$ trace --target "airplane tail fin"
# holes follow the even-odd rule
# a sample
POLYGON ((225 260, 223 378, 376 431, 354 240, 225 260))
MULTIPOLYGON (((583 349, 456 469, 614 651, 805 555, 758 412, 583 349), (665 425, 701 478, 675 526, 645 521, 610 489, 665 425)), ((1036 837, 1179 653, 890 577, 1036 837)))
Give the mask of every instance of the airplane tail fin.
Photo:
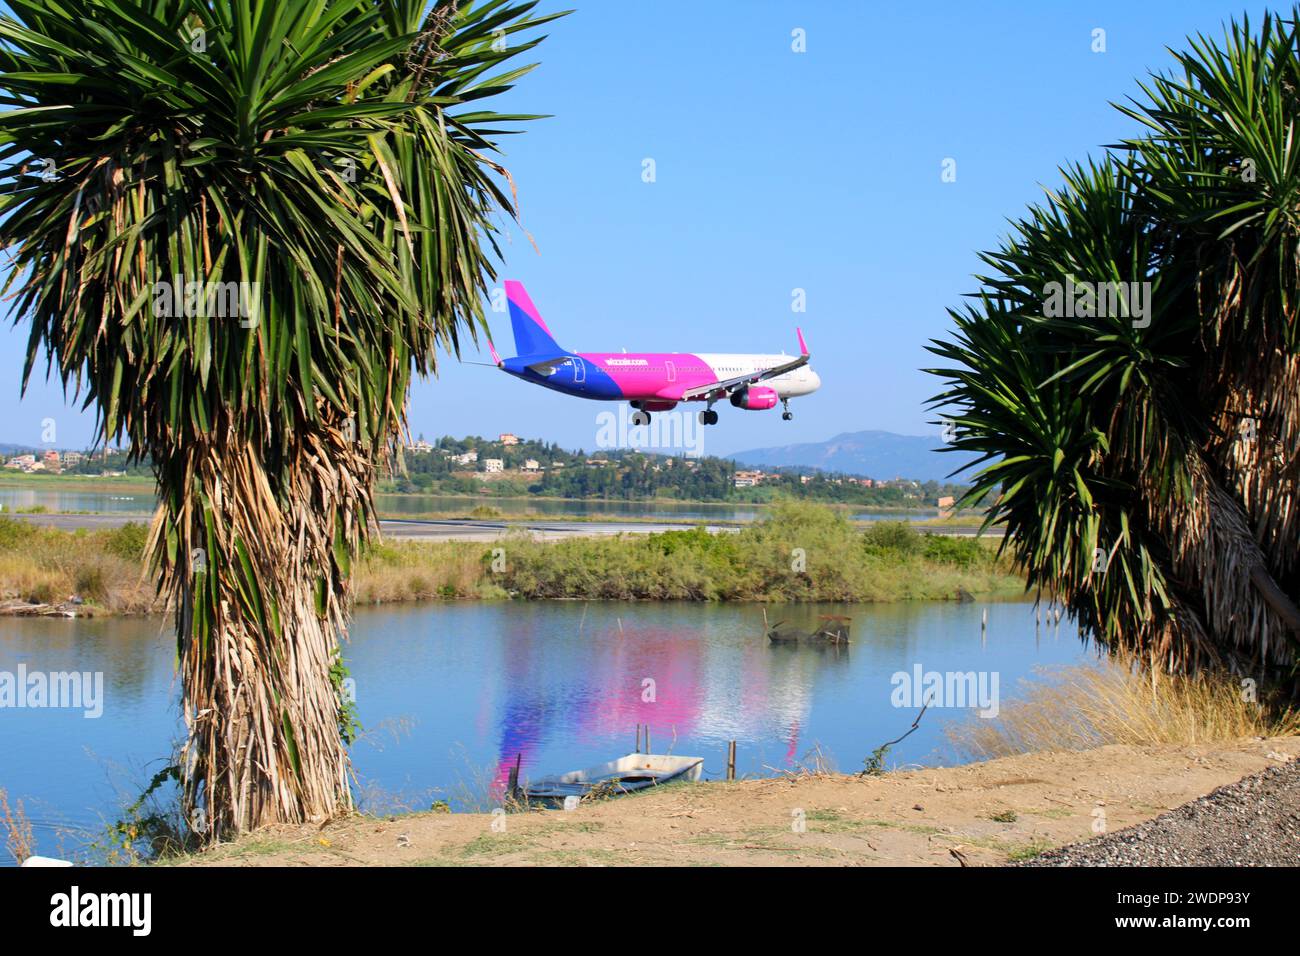
POLYGON ((505 285, 517 354, 523 356, 544 354, 553 355, 566 352, 555 340, 530 298, 522 283, 514 280, 506 280, 505 285))

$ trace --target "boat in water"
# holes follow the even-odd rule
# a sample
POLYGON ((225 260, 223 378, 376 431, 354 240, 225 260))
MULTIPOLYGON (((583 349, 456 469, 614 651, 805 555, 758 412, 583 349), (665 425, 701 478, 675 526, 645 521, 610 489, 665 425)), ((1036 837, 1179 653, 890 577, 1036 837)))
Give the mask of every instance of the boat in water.
POLYGON ((634 753, 593 767, 531 781, 520 789, 525 801, 561 806, 569 796, 581 799, 621 795, 676 781, 697 781, 701 778, 704 758, 655 754, 634 753))
MULTIPOLYGON (((767 637, 772 644, 804 644, 841 646, 850 643, 849 637, 851 617, 837 615, 821 615, 817 631, 807 632, 796 628, 784 626, 786 622, 782 621, 772 626, 767 626, 767 637)), ((766 611, 764 617, 766 626, 766 611)))

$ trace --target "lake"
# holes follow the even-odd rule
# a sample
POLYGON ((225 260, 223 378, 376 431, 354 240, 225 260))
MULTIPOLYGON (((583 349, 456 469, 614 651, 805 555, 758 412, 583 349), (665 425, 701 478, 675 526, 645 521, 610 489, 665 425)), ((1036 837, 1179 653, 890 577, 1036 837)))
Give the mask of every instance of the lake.
MULTIPOLYGON (((768 776, 812 761, 816 749, 842 771, 854 772, 876 747, 908 729, 918 708, 891 704, 895 672, 972 671, 996 678, 1003 703, 1038 667, 1093 660, 1069 624, 1037 630, 1031 604, 919 602, 878 605, 771 607, 769 617, 812 629, 819 614, 853 615, 853 644, 843 649, 769 645, 758 606, 673 603, 464 602, 360 609, 345 653, 356 685, 356 701, 365 732, 352 749, 362 807, 376 811, 426 809, 436 799, 460 808, 485 808, 518 755, 526 778, 588 766, 634 750, 636 724, 650 725, 654 751, 703 756, 706 780, 722 776, 727 741, 737 740, 739 773, 768 776), (980 617, 988 609, 988 641, 981 642, 980 617)), ((142 790, 181 737, 172 638, 161 619, 58 620, 2 618, 0 622, 0 672, 98 672, 103 674, 102 717, 88 718, 75 709, 0 708, 0 783, 36 823, 40 852, 74 854, 142 790)), ((918 730, 889 753, 887 765, 952 763, 956 758, 942 732, 949 721, 979 719, 971 708, 947 707, 928 711, 918 730)))
MULTIPOLYGON (((395 517, 448 513, 468 515, 476 507, 493 508, 505 518, 531 514, 553 517, 595 517, 656 519, 687 522, 712 521, 752 521, 764 514, 764 509, 751 504, 655 501, 638 501, 526 498, 501 498, 437 495, 410 495, 378 494, 377 501, 381 515, 395 517)), ((126 490, 105 492, 12 485, 0 485, 0 506, 6 512, 37 508, 56 513, 116 513, 139 514, 143 520, 152 513, 157 501, 152 494, 126 490)), ((891 520, 920 520, 935 517, 932 508, 909 512, 863 511, 849 514, 854 521, 891 520)))

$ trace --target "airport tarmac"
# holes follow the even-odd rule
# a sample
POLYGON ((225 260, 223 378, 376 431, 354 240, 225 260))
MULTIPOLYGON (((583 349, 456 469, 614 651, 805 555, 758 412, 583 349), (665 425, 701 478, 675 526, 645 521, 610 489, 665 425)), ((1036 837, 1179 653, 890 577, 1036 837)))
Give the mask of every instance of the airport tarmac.
MULTIPOLYGON (((696 526, 696 522, 590 521, 540 520, 492 521, 469 519, 407 519, 385 518, 380 521, 381 532, 385 537, 432 541, 471 540, 489 541, 523 530, 540 540, 660 532, 685 529, 696 526)), ((41 513, 37 514, 10 514, 15 519, 65 530, 94 530, 115 528, 131 522, 149 522, 150 515, 125 513, 103 514, 74 514, 41 513)), ((921 529, 939 535, 966 537, 976 534, 975 528, 932 527, 921 529)), ((735 532, 740 527, 705 524, 710 533, 735 532)))

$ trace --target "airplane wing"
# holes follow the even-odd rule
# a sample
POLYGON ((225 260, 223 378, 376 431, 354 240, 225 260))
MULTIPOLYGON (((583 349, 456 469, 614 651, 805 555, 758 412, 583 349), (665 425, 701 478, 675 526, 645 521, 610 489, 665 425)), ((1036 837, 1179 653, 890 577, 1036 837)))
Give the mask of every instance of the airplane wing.
POLYGON ((704 399, 714 396, 721 398, 741 387, 776 377, 804 366, 808 364, 810 356, 804 341, 801 330, 797 330, 801 352, 800 356, 790 361, 771 368, 705 385, 684 389, 681 401, 687 401, 704 399))

